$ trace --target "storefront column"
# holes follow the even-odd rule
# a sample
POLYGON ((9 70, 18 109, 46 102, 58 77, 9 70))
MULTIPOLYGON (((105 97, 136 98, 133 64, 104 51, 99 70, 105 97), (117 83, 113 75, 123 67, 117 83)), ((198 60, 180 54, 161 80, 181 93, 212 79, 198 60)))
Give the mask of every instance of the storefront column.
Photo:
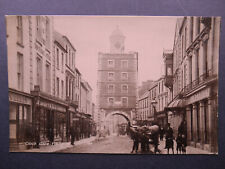
POLYGON ((216 152, 217 150, 217 144, 218 146, 217 140, 218 142, 216 131, 217 133, 218 128, 217 123, 217 112, 215 112, 213 106, 214 106, 213 102, 215 101, 211 98, 209 98, 208 101, 208 106, 209 128, 209 143, 211 148, 210 148, 212 152, 216 152))
POLYGON ((193 120, 192 118, 193 122, 193 136, 194 146, 196 146, 197 141, 198 143, 197 130, 197 105, 195 104, 193 104, 193 120))
POLYGON ((205 136, 204 135, 205 127, 204 123, 205 125, 204 121, 205 123, 204 111, 205 105, 203 101, 200 101, 200 140, 201 146, 200 144, 201 148, 204 148, 204 144, 205 140, 204 141, 205 136))
POLYGON ((191 110, 190 106, 187 106, 186 109, 186 114, 187 128, 187 138, 188 146, 191 140, 191 110))

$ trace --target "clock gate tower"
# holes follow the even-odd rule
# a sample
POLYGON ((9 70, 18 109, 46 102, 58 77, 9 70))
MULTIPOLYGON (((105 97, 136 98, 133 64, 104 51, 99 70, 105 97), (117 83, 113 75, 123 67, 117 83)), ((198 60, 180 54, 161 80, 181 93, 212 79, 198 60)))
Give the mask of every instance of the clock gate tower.
POLYGON ((118 27, 112 32, 112 33, 109 39, 110 41, 110 53, 105 53, 99 52, 98 57, 98 72, 97 91, 97 95, 98 125, 104 125, 105 123, 104 119, 112 118, 111 115, 119 115, 124 117, 128 122, 128 123, 132 123, 133 117, 134 112, 136 107, 137 85, 138 65, 138 52, 124 52, 125 46, 125 37, 118 27))

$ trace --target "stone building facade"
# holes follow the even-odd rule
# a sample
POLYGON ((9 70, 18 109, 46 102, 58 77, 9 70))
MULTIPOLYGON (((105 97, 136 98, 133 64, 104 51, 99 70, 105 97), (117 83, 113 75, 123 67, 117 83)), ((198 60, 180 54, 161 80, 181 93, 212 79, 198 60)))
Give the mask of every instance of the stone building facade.
POLYGON ((48 141, 53 132, 55 142, 56 141, 68 141, 69 139, 70 127, 73 126, 76 120, 79 127, 81 127, 81 118, 90 122, 90 118, 78 111, 80 94, 80 82, 81 74, 75 66, 75 49, 68 38, 54 31, 53 20, 53 16, 7 16, 6 20, 7 36, 8 66, 9 92, 9 110, 10 150, 21 148, 26 148, 24 142, 33 142, 36 136, 34 133, 39 133, 40 141, 48 141), (77 93, 79 96, 75 97, 77 93))
POLYGON ((188 144, 197 147, 213 152, 218 152, 218 141, 217 137, 218 127, 218 71, 219 45, 220 23, 220 17, 185 17, 177 19, 173 51, 172 55, 164 55, 166 67, 165 85, 173 92, 173 99, 168 106, 168 120, 176 132, 181 120, 187 120, 187 132, 188 144))

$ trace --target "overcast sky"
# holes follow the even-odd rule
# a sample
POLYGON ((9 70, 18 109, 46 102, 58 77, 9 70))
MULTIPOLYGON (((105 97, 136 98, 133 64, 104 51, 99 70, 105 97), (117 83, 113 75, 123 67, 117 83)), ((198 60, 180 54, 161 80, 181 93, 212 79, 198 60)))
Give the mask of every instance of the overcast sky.
POLYGON ((97 100, 96 99, 97 71, 97 66, 98 52, 109 52, 110 48, 109 37, 113 31, 118 26, 125 36, 125 51, 137 51, 139 54, 139 73, 138 71, 139 85, 143 81, 151 79, 156 81, 163 73, 163 59, 162 57, 163 49, 172 49, 174 40, 175 26, 177 17, 142 17, 120 16, 54 16, 54 27, 56 31, 68 37, 76 49, 76 65, 82 74, 82 77, 87 80, 93 89, 93 101, 97 100))

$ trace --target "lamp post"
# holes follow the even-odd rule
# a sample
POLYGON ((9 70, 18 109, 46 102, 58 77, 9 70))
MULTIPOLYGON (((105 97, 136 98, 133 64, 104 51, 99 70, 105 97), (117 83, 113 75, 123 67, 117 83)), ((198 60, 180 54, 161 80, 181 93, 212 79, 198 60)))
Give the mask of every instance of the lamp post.
POLYGON ((156 108, 157 102, 154 98, 151 102, 151 104, 153 107, 153 112, 154 122, 157 122, 157 116, 156 112, 157 114, 156 108))

